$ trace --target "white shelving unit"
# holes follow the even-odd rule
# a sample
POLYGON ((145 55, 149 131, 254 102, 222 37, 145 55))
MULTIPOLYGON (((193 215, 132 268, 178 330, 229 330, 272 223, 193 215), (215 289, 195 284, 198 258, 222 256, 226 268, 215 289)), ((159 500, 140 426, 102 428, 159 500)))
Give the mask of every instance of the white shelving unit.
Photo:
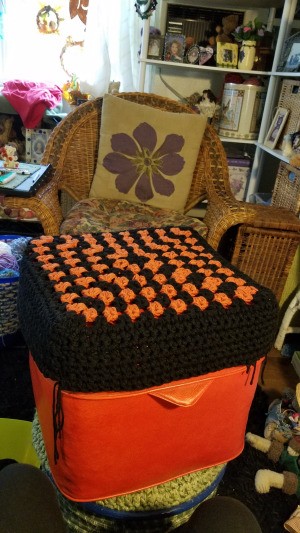
MULTIPOLYGON (((263 170, 266 154, 271 155, 275 160, 288 162, 287 158, 284 156, 280 150, 272 150, 264 145, 264 141, 272 120, 274 111, 277 105, 280 84, 283 78, 300 78, 300 73, 282 72, 278 72, 277 70, 285 40, 290 34, 297 6, 298 0, 284 0, 282 17, 281 17, 278 35, 272 68, 270 72, 260 71, 251 71, 214 67, 194 65, 183 63, 173 63, 157 60, 147 58, 148 43, 150 24, 150 18, 144 20, 143 31, 143 39, 141 51, 140 62, 139 91, 145 91, 147 68, 151 67, 158 70, 163 68, 165 72, 173 69, 182 74, 192 71, 200 77, 214 75, 225 75, 226 73, 233 72, 253 76, 263 76, 269 78, 265 104, 259 134, 257 140, 246 140, 220 137, 223 142, 250 144, 254 145, 254 156, 247 194, 247 200, 251 194, 258 191, 263 170)), ((274 8, 271 1, 263 2, 264 8, 269 7, 268 28, 271 31, 275 13, 275 6, 278 7, 278 1, 274 0, 274 8)), ((250 0, 240 0, 239 4, 239 8, 244 9, 248 9, 247 5, 252 4, 251 9, 259 4, 250 0)), ((206 0, 198 0, 196 4, 199 6, 207 6, 206 0)), ((220 5, 217 0, 215 0, 216 5, 220 5)))

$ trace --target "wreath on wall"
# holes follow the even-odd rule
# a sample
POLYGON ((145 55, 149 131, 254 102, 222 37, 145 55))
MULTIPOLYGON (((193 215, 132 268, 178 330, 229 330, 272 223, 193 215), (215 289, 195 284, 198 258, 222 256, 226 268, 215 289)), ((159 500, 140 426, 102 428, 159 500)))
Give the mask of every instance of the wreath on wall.
POLYGON ((157 3, 157 0, 138 0, 135 4, 136 11, 138 15, 139 15, 141 19, 147 19, 152 15, 153 11, 155 11, 157 3))
POLYGON ((56 9, 52 8, 49 4, 41 8, 38 12, 36 17, 36 21, 38 29, 40 33, 47 34, 58 33, 59 26, 60 22, 60 18, 58 14, 58 8, 56 9))

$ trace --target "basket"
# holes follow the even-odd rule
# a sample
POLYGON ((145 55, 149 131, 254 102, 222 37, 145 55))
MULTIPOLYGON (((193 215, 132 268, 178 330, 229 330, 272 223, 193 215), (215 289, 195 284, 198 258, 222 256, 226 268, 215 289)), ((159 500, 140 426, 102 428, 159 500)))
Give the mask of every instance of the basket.
MULTIPOLYGON (((0 317, 0 348, 9 346, 13 341, 19 329, 19 322, 17 308, 17 298, 19 282, 19 274, 11 277, 0 278, 0 306, 1 310, 0 317)), ((8 244, 15 239, 20 238, 20 235, 0 235, 0 241, 8 244)))
POLYGON ((290 165, 283 162, 280 162, 274 186, 274 189, 272 197, 272 205, 286 208, 298 215, 300 212, 300 170, 290 165))
POLYGON ((289 114, 282 133, 280 137, 279 144, 280 149, 282 149, 282 145, 283 137, 287 134, 296 132, 299 128, 300 116, 300 81, 292 79, 284 79, 282 82, 282 86, 280 95, 278 103, 278 107, 282 107, 289 110, 289 114))

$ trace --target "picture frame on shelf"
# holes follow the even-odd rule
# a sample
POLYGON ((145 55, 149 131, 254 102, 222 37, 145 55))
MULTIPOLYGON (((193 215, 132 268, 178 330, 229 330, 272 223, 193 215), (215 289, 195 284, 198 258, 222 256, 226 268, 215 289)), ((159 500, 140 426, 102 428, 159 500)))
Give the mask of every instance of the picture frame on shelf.
POLYGON ((34 129, 26 129, 26 162, 31 163, 38 164, 41 160, 49 137, 52 130, 50 129, 41 129, 38 128, 34 129))
POLYGON ((164 61, 169 61, 177 63, 182 63, 184 58, 185 46, 185 36, 182 34, 166 34, 165 38, 164 47, 164 55, 163 57, 164 61))
POLYGON ((297 32, 287 39, 284 44, 283 49, 282 57, 279 65, 278 66, 278 71, 291 72, 300 72, 300 32, 297 32))
POLYGON ((206 47, 200 46, 199 49, 200 52, 199 57, 199 65, 203 65, 209 61, 213 56, 214 54, 214 50, 213 48, 208 46, 206 47))
POLYGON ((217 42, 217 61, 216 59, 217 66, 227 68, 237 68, 238 60, 238 45, 235 43, 229 43, 217 42))
POLYGON ((278 107, 264 142, 264 145, 271 149, 275 149, 289 114, 289 110, 282 107, 278 107))
POLYGON ((186 55, 186 59, 187 63, 194 64, 199 64, 200 54, 200 47, 197 45, 193 45, 187 50, 186 55))
POLYGON ((161 59, 162 59, 164 44, 164 36, 158 35, 154 35, 149 37, 148 50, 147 54, 147 58, 160 60, 161 59))

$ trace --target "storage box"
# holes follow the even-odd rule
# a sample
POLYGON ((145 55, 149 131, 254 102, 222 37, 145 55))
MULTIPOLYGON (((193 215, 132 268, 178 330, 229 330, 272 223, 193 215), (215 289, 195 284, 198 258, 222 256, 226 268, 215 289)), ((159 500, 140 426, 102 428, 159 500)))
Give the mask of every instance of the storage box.
POLYGON ((257 139, 258 135, 263 111, 265 103, 267 88, 260 86, 243 84, 225 83, 223 92, 221 108, 221 114, 219 130, 219 135, 231 138, 246 139, 257 139))
POLYGON ((100 500, 144 489, 196 471, 225 463, 239 455, 243 451, 245 430, 249 411, 258 380, 262 358, 249 368, 245 365, 226 369, 196 377, 172 382, 161 386, 133 391, 87 393, 78 393, 57 389, 57 383, 42 374, 31 356, 30 369, 37 410, 51 472, 57 486, 67 498, 77 501, 87 501, 100 500), (53 414, 60 420, 59 404, 64 421, 57 434, 53 422, 53 414), (222 405, 222 416, 214 423, 217 405, 222 405), (228 420, 234 421, 229 432, 228 420))
POLYGON ((229 169, 229 179, 232 192, 237 200, 241 201, 245 200, 246 195, 246 191, 250 174, 250 169, 251 163, 250 159, 246 158, 235 158, 229 157, 227 158, 229 169))

